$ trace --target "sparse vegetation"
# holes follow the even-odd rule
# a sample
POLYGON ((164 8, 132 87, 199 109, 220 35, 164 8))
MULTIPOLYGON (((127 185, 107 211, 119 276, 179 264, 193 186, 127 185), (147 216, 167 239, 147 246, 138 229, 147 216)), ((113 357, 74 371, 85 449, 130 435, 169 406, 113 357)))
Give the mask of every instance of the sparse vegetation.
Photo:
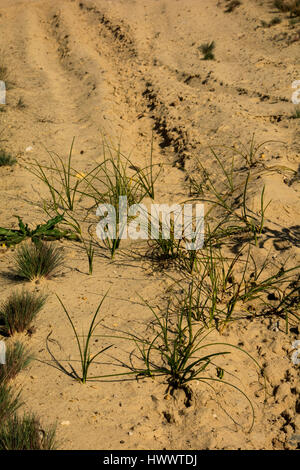
POLYGON ((272 263, 272 275, 267 274, 267 268, 271 269, 270 262, 267 257, 262 263, 260 267, 257 266, 249 248, 246 256, 241 252, 230 258, 225 257, 220 248, 210 246, 200 252, 197 258, 197 271, 191 279, 178 281, 174 284, 181 287, 182 294, 179 298, 173 297, 174 309, 180 309, 197 321, 208 328, 214 326, 221 332, 230 321, 240 318, 252 316, 248 308, 250 303, 256 301, 256 308, 252 307, 254 316, 260 311, 260 315, 273 313, 274 317, 280 317, 285 319, 287 325, 291 322, 297 323, 300 319, 297 313, 297 299, 296 295, 297 283, 294 287, 300 266, 288 269, 276 266, 272 263), (279 298, 278 305, 268 306, 268 298, 279 298))
POLYGON ((22 290, 13 292, 0 308, 0 333, 7 335, 12 335, 17 332, 22 332, 28 329, 33 321, 44 305, 46 300, 46 296, 29 292, 29 291, 22 290))
POLYGON ((215 176, 199 162, 199 168, 202 178, 198 179, 192 175, 189 177, 190 185, 190 191, 194 201, 198 199, 207 204, 206 217, 206 222, 205 245, 209 244, 212 240, 219 241, 235 234, 252 233, 255 242, 257 242, 257 236, 263 232, 266 211, 270 202, 265 203, 265 186, 260 190, 260 209, 256 214, 248 207, 249 189, 249 184, 252 176, 251 169, 255 167, 258 163, 258 151, 264 144, 256 145, 252 137, 250 148, 243 147, 241 150, 234 148, 234 154, 231 159, 231 164, 225 167, 222 161, 222 157, 218 155, 214 149, 210 148, 219 171, 223 177, 221 181, 219 176, 217 182, 215 176), (238 172, 234 165, 238 154, 248 166, 247 171, 241 171, 239 177, 239 181, 237 181, 237 176, 238 172))
POLYGON ((129 13, 108 1, 105 9, 77 1, 63 6, 56 0, 51 8, 44 2, 28 2, 30 11, 22 16, 22 7, 0 10, 0 29, 4 36, 0 78, 9 86, 15 74, 18 85, 0 111, 4 129, 0 133, 0 193, 2 197, 0 237, 1 292, 0 323, 0 450, 56 450, 55 426, 44 428, 44 419, 59 417, 59 435, 66 435, 65 446, 100 447, 142 447, 216 449, 239 448, 288 449, 299 446, 297 369, 300 356, 300 268, 298 258, 300 231, 297 210, 297 194, 300 177, 298 134, 299 106, 295 106, 299 90, 294 57, 300 37, 300 0, 223 0, 172 5, 172 0, 159 0, 129 13), (113 136, 123 132, 122 143, 99 133, 100 124, 113 136), (20 382, 24 383, 25 415, 21 409, 20 382), (253 428, 254 410, 259 426, 250 436, 243 432, 253 428), (75 130, 79 138, 69 142, 64 152, 65 140, 75 130), (286 140, 269 145, 267 134, 286 140), (44 311, 48 291, 57 295, 44 311), (11 46, 12 30, 19 27, 16 41, 11 46), (40 153, 42 139, 50 151, 40 153), (45 79, 47 88, 38 90, 45 79), (146 158, 140 153, 147 147, 146 158))
POLYGON ((26 168, 46 185, 49 191, 51 198, 50 205, 45 202, 44 207, 48 205, 48 209, 53 210, 57 216, 58 211, 65 210, 73 211, 77 200, 79 186, 84 180, 84 176, 76 171, 72 166, 72 157, 74 142, 73 138, 68 157, 66 161, 60 156, 54 152, 47 151, 50 158, 50 166, 43 166, 35 159, 35 163, 26 168))

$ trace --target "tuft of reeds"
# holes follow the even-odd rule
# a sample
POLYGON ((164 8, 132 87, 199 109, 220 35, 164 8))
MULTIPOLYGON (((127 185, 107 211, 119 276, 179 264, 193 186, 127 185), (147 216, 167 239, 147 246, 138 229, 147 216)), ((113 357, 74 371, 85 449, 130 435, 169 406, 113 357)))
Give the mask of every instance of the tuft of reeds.
MULTIPOLYGON (((120 220, 124 198, 127 198, 127 205, 132 206, 139 204, 146 196, 154 198, 154 184, 159 175, 159 171, 155 176, 153 170, 156 165, 153 164, 153 142, 151 143, 150 162, 149 166, 144 168, 140 168, 133 164, 130 159, 121 151, 120 142, 116 148, 103 139, 103 161, 100 167, 91 172, 90 176, 86 178, 88 185, 85 195, 93 198, 96 206, 108 204, 114 208, 116 221, 120 220)), ((112 259, 116 251, 120 245, 125 227, 121 224, 117 224, 116 229, 116 233, 111 236, 103 237, 103 242, 110 251, 112 259)))
POLYGON ((61 248, 39 241, 34 243, 22 244, 19 248, 14 258, 16 266, 15 271, 15 275, 23 279, 30 281, 42 277, 49 278, 55 274, 63 262, 63 256, 61 248))
POLYGON ((47 297, 44 295, 32 293, 28 291, 23 290, 12 292, 11 294, 5 302, 0 306, 0 330, 3 335, 12 335, 17 332, 22 332, 28 329, 33 321, 44 305, 47 297))
POLYGON ((50 158, 50 164, 46 166, 41 164, 36 160, 31 166, 26 168, 45 184, 49 191, 51 198, 51 209, 56 213, 61 210, 65 210, 74 211, 76 200, 80 195, 78 191, 81 183, 84 182, 85 175, 75 170, 72 165, 72 157, 74 142, 75 139, 73 139, 68 156, 67 161, 55 152, 47 151, 50 158))
POLYGON ((52 426, 45 430, 41 426, 40 421, 34 414, 25 414, 21 417, 19 417, 15 414, 0 426, 0 450, 55 450, 57 447, 57 443, 55 438, 56 426, 52 426))
POLYGON ((18 373, 27 368, 30 363, 34 357, 21 342, 17 341, 13 344, 8 344, 6 351, 6 363, 0 366, 0 383, 5 384, 9 381, 13 379, 18 373))
POLYGON ((249 247, 245 255, 242 248, 234 257, 225 256, 220 248, 215 247, 211 244, 197 256, 197 270, 191 279, 187 278, 187 283, 182 279, 174 283, 182 293, 178 298, 175 294, 172 304, 174 310, 178 309, 190 316, 194 321, 198 321, 207 328, 216 326, 219 331, 223 330, 228 323, 244 316, 250 317, 249 304, 255 300, 258 310, 285 319, 287 325, 293 320, 299 321, 300 317, 297 313, 297 307, 300 301, 298 293, 299 287, 297 281, 300 265, 287 269, 283 266, 276 266, 266 257, 259 267, 256 263, 249 247), (280 299, 277 304, 270 305, 269 298, 280 299), (273 274, 266 274, 267 267, 271 268, 273 274))
POLYGON ((174 260, 179 258, 181 254, 181 240, 176 238, 176 235, 174 229, 174 224, 171 219, 170 223, 163 226, 163 221, 158 221, 158 236, 152 239, 149 243, 151 247, 151 257, 157 261, 174 260), (165 228, 168 233, 163 232, 165 228))
MULTIPOLYGON (((262 144, 256 144, 253 135, 248 148, 242 144, 242 149, 234 149, 234 154, 231 160, 230 166, 225 166, 222 159, 213 148, 209 147, 219 169, 218 178, 198 161, 199 167, 202 174, 200 180, 192 175, 189 176, 191 194, 196 200, 199 199, 208 204, 206 212, 206 225, 205 244, 207 245, 211 240, 218 241, 235 235, 246 233, 252 234, 256 244, 257 238, 263 231, 265 222, 265 213, 271 201, 265 204, 265 186, 262 187, 260 195, 260 209, 255 213, 248 207, 249 191, 249 185, 253 175, 252 170, 257 164, 257 154, 259 150, 266 142, 262 144), (248 168, 244 168, 239 172, 235 167, 235 160, 238 154, 246 163, 248 168), (237 174, 239 173, 239 179, 237 182, 237 174)), ((231 153, 233 149, 229 149, 231 153)))
POLYGON ((93 317, 87 334, 82 336, 82 342, 80 341, 80 337, 77 331, 70 315, 65 306, 59 297, 57 297, 63 309, 72 328, 74 336, 77 346, 80 358, 81 371, 77 372, 74 368, 71 363, 69 363, 70 371, 58 360, 55 357, 49 348, 48 341, 52 333, 49 334, 47 338, 47 349, 53 360, 55 365, 52 364, 54 367, 83 384, 98 378, 95 376, 89 376, 89 371, 90 367, 97 357, 104 352, 109 349, 112 345, 105 347, 91 356, 90 347, 90 343, 93 337, 95 330, 102 320, 96 321, 99 312, 107 294, 106 293, 99 304, 93 317))
POLYGON ((249 398, 241 389, 230 382, 222 379, 226 371, 215 362, 216 358, 230 353, 230 351, 217 351, 204 353, 204 350, 219 349, 219 347, 232 347, 246 354, 260 370, 260 366, 252 356, 238 346, 221 342, 207 342, 206 338, 213 330, 206 331, 192 320, 192 316, 181 310, 173 313, 169 304, 161 316, 150 305, 146 303, 154 315, 154 333, 152 338, 148 339, 129 332, 121 339, 128 339, 134 342, 137 349, 137 353, 131 353, 131 360, 129 365, 120 360, 122 367, 128 367, 132 372, 111 375, 110 377, 134 374, 138 376, 151 377, 159 376, 165 378, 168 385, 167 392, 173 393, 177 389, 182 389, 186 394, 187 399, 192 397, 192 390, 189 386, 195 381, 210 385, 211 382, 217 382, 231 387, 243 395, 252 409, 251 430, 254 422, 254 411, 253 406, 249 398), (142 364, 142 366, 134 365, 134 357, 142 364))

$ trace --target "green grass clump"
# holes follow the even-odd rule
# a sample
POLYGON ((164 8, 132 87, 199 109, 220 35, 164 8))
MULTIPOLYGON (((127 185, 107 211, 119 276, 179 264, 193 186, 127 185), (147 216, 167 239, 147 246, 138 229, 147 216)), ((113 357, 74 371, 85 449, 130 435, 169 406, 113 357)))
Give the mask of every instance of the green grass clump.
POLYGON ((46 300, 46 296, 29 292, 24 290, 13 292, 0 308, 0 331, 6 335, 12 335, 17 332, 22 332, 28 329, 35 318, 44 305, 46 300))
POLYGON ((22 417, 18 417, 15 413, 0 427, 0 450, 53 450, 57 448, 57 444, 55 438, 55 425, 46 430, 42 429, 39 419, 33 415, 26 414, 22 417))
POLYGON ((214 60, 215 57, 213 52, 215 48, 215 42, 213 41, 209 43, 203 43, 199 48, 199 49, 203 55, 203 60, 214 60))
POLYGON ((10 418, 22 404, 19 400, 20 396, 20 392, 16 394, 13 390, 11 386, 7 385, 5 382, 3 383, 0 382, 0 425, 6 420, 10 418))
MULTIPOLYGON (((119 220, 119 216, 122 211, 122 197, 126 197, 128 206, 132 206, 136 204, 140 204, 145 197, 149 197, 154 200, 154 185, 159 175, 159 171, 154 175, 154 167, 158 165, 153 164, 153 142, 152 140, 150 155, 150 162, 148 166, 140 168, 133 164, 129 158, 121 152, 120 142, 116 147, 103 139, 103 162, 91 172, 91 176, 87 177, 88 186, 86 194, 90 198, 94 199, 95 205, 108 204, 112 205, 115 209, 116 220, 119 220)), ((126 227, 121 224, 117 224, 116 233, 111 236, 102 235, 103 241, 106 246, 110 251, 112 259, 116 251, 119 247, 126 227)), ((99 212, 97 215, 103 216, 99 212)))
POLYGON ((174 295, 172 302, 173 311, 180 310, 195 321, 199 321, 203 325, 208 328, 215 326, 221 333, 228 323, 239 318, 261 315, 272 316, 285 319, 287 333, 290 324, 297 324, 300 319, 298 311, 300 305, 299 292, 299 266, 288 269, 283 266, 277 266, 266 257, 258 267, 249 247, 247 254, 240 251, 233 257, 224 256, 221 250, 211 245, 207 248, 203 249, 197 257, 197 268, 192 279, 187 278, 188 284, 186 285, 183 279, 174 283, 177 287, 177 291, 181 292, 180 296, 174 295), (254 300, 256 306, 253 313, 248 308, 254 300), (269 299, 280 299, 270 304, 269 299), (272 275, 266 271, 268 267, 272 270, 272 275))
POLYGON ((9 154, 3 150, 0 150, 0 167, 3 166, 11 166, 15 164, 16 163, 16 159, 9 154))
POLYGON ((42 277, 49 278, 55 274, 63 261, 63 257, 62 250, 59 248, 43 242, 35 242, 37 243, 32 243, 21 245, 15 256, 15 261, 16 265, 15 274, 16 276, 29 281, 42 277))
POLYGON ((2 384, 6 383, 14 378, 17 374, 23 370, 28 367, 33 358, 32 354, 27 350, 23 344, 18 341, 11 345, 8 346, 6 352, 6 363, 0 366, 0 383, 2 384))

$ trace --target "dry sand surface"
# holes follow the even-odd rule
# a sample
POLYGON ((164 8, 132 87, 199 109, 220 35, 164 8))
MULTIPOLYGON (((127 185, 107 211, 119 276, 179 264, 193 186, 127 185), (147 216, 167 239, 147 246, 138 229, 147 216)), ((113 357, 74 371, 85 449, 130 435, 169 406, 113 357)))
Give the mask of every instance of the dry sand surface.
MULTIPOLYGON (((161 203, 183 202, 189 198, 189 178, 200 175, 198 160, 221 181, 223 174, 207 146, 214 146, 224 165, 231 165, 223 151, 226 146, 248 144, 254 132, 256 142, 270 141, 258 151, 249 184, 248 205, 258 211, 261 192, 265 183, 265 202, 271 201, 265 214, 265 228, 252 252, 258 266, 269 256, 271 266, 265 275, 271 275, 273 266, 293 267, 299 264, 300 231, 299 180, 299 119, 293 119, 292 83, 300 78, 299 50, 300 26, 291 29, 287 14, 278 12, 267 0, 244 0, 231 12, 225 12, 228 1, 211 0, 0 0, 1 65, 7 68, 7 104, 0 109, 1 147, 17 157, 17 165, 0 168, 0 227, 17 227, 16 214, 32 226, 47 220, 41 201, 49 198, 47 187, 24 168, 36 160, 45 166, 49 161, 48 149, 66 158, 74 135, 73 165, 80 172, 88 173, 102 158, 102 133, 116 143, 121 139, 122 151, 138 166, 148 165, 153 131, 153 162, 160 165, 161 172, 156 183, 155 201, 161 203), (203 61, 199 45, 215 40, 215 60, 203 61), (262 28, 261 20, 268 22, 278 15, 282 23, 262 28)), ((65 260, 61 274, 51 279, 25 283, 9 277, 13 264, 13 248, 2 247, 0 255, 0 300, 4 301, 12 290, 19 286, 49 294, 47 303, 35 321, 33 335, 22 333, 15 336, 31 348, 37 359, 13 381, 14 385, 22 387, 23 409, 36 413, 44 426, 56 422, 60 449, 295 449, 300 446, 300 369, 291 360, 293 341, 300 339, 299 326, 293 316, 286 335, 284 318, 262 315, 253 302, 244 318, 232 322, 221 332, 213 331, 210 339, 235 345, 252 355, 261 367, 261 372, 244 352, 224 346, 231 353, 217 359, 225 371, 224 379, 244 392, 254 405, 255 421, 251 433, 251 407, 243 394, 229 385, 214 382, 214 389, 200 380, 191 383, 191 398, 187 400, 184 390, 168 394, 165 377, 94 381, 83 385, 48 364, 52 361, 46 347, 46 338, 52 330, 51 348, 59 359, 68 359, 78 368, 78 353, 71 328, 55 294, 61 297, 79 331, 87 329, 92 315, 104 294, 110 289, 99 316, 103 320, 97 329, 98 335, 127 330, 151 339, 153 314, 141 301, 141 297, 154 307, 164 307, 180 288, 172 279, 180 280, 183 273, 174 266, 160 265, 141 255, 147 245, 144 241, 124 241, 112 262, 107 251, 95 237, 94 273, 89 276, 86 255, 81 244, 65 240, 56 243, 64 249, 65 260)), ((112 344, 92 368, 92 376, 123 372, 117 360, 129 363, 134 344, 122 339, 104 339, 99 336, 92 341, 92 350, 112 344)), ((92 226, 94 231, 99 218, 91 213, 92 226)), ((237 158, 237 179, 244 171, 237 158)), ((237 317, 245 311, 245 305, 237 308, 237 317)))

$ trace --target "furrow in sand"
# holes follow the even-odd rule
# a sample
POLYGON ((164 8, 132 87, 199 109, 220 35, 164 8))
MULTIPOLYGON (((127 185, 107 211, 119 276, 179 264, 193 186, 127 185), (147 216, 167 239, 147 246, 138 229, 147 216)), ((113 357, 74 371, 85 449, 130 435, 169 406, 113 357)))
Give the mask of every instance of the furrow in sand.
MULTIPOLYGON (((152 65, 151 58, 140 54, 128 27, 124 22, 109 18, 109 16, 90 3, 79 2, 79 8, 87 18, 86 20, 89 25, 89 30, 92 37, 96 37, 100 39, 96 47, 99 54, 104 55, 111 64, 113 69, 118 70, 119 84, 119 90, 128 106, 129 110, 135 110, 135 118, 145 115, 149 116, 153 123, 153 128, 159 139, 161 148, 171 150, 175 156, 174 161, 179 163, 183 168, 189 145, 185 129, 179 122, 175 115, 169 110, 159 89, 155 84, 154 75, 150 70, 152 65)), ((163 77, 159 77, 167 83, 170 79, 167 70, 163 70, 163 77)), ((171 86, 168 83, 167 90, 171 86)))

